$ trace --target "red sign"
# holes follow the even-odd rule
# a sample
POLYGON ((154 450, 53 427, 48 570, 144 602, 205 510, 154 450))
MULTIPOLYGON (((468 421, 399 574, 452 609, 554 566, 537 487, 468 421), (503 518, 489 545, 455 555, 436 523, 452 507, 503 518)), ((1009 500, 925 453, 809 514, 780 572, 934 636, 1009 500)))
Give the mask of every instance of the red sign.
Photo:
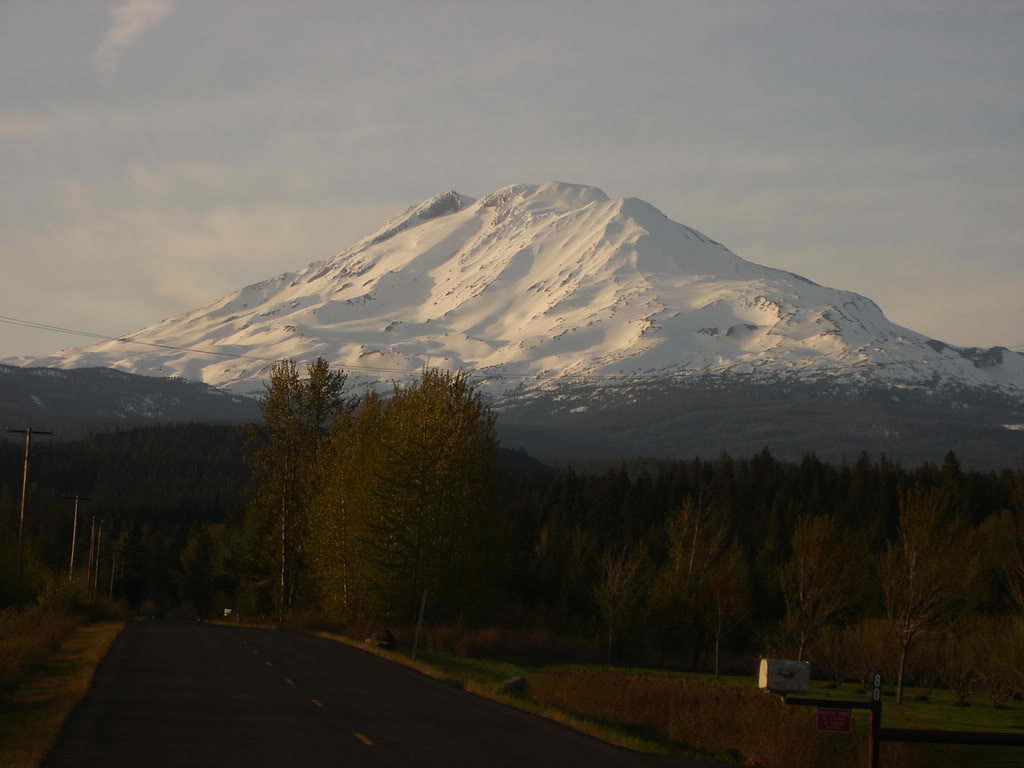
POLYGON ((851 709, 827 708, 823 708, 819 707, 817 710, 817 729, 819 732, 834 733, 852 733, 853 713, 851 709))

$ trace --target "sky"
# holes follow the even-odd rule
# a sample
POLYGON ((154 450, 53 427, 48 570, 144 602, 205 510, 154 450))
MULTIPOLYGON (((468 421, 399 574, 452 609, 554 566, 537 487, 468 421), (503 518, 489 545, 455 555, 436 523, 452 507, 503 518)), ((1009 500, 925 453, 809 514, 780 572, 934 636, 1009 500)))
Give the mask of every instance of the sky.
MULTIPOLYGON (((721 242, 742 257, 873 298, 893 321, 951 344, 1024 348, 1024 0, 793 0, 786 1, 420 0, 395 1, 237 0, 0 0, 0 315, 114 336, 209 303, 229 291, 340 252, 405 207, 449 188, 477 198, 508 184, 557 180, 596 185, 613 197, 637 196, 721 242)), ((80 337, 0 324, 0 355, 42 355, 87 341, 80 337)))

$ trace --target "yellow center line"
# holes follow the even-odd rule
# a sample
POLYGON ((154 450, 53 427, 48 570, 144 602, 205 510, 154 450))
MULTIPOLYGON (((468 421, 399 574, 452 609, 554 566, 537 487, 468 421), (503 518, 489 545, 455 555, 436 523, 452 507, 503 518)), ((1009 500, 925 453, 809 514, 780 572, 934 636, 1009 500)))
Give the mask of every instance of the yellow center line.
POLYGON ((323 709, 324 705, 318 700, 314 698, 310 700, 314 705, 318 707, 323 709))
POLYGON ((373 746, 375 745, 373 741, 365 735, 356 731, 353 735, 356 739, 362 743, 367 746, 373 746))

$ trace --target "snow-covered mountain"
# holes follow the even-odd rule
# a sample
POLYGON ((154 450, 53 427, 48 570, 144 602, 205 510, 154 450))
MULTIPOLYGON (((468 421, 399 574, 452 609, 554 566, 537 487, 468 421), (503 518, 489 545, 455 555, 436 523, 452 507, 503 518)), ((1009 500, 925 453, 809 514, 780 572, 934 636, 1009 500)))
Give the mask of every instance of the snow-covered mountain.
POLYGON ((969 388, 1003 393, 1024 401, 1024 354, 1001 347, 986 349, 954 347, 889 322, 877 304, 858 294, 824 287, 798 275, 748 262, 701 232, 671 220, 650 204, 635 198, 611 199, 595 187, 555 182, 542 185, 514 185, 475 200, 451 190, 412 207, 337 256, 235 291, 200 309, 164 320, 119 340, 61 352, 45 358, 7 360, 20 365, 63 367, 106 366, 149 376, 181 376, 246 393, 260 390, 272 359, 324 357, 349 371, 352 383, 388 382, 428 365, 473 371, 495 397, 549 390, 561 384, 687 381, 718 376, 750 382, 839 382, 896 387, 969 388))

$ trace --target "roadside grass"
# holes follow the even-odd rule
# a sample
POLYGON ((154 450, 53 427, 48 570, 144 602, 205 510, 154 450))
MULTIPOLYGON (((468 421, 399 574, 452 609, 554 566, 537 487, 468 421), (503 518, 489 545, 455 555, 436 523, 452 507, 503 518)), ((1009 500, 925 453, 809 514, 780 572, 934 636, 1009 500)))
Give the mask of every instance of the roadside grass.
POLYGON ((65 719, 79 702, 91 683, 96 667, 123 626, 124 622, 103 622, 80 626, 68 634, 57 650, 23 668, 19 682, 0 693, 0 767, 5 768, 30 768, 40 764, 55 740, 65 719))
POLYGON ((18 683, 33 666, 46 659, 76 627, 84 621, 84 617, 36 610, 23 612, 7 611, 0 612, 0 692, 9 689, 18 683))
MULTIPOLYGON (((926 690, 908 687, 905 692, 905 704, 897 705, 891 694, 883 697, 883 727, 975 731, 1024 732, 1024 704, 1016 703, 995 709, 983 695, 977 694, 968 697, 966 706, 954 706, 954 696, 951 691, 943 689, 926 690)), ((668 679, 701 682, 716 682, 715 675, 640 667, 607 667, 603 665, 541 664, 532 668, 547 674, 561 672, 581 674, 605 672, 611 669, 647 679, 668 679)), ((812 681, 808 697, 868 701, 867 693, 859 684, 844 682, 834 686, 826 681, 812 681)), ((756 679, 753 673, 749 676, 737 675, 723 675, 716 679, 719 684, 756 690, 756 679)), ((519 668, 529 669, 529 665, 519 668)))
MULTIPOLYGON (((859 766, 866 762, 868 716, 860 710, 855 716, 855 733, 850 736, 819 734, 815 729, 813 708, 785 706, 778 697, 758 692, 754 676, 722 676, 657 669, 613 667, 462 656, 430 651, 420 652, 414 662, 407 651, 385 651, 334 633, 314 633, 397 662, 477 694, 549 718, 600 739, 639 752, 714 762, 743 762, 765 766, 859 766), (502 683, 517 675, 528 679, 526 694, 509 694, 502 683)), ((970 697, 968 706, 953 706, 953 693, 943 690, 926 692, 908 688, 905 705, 897 705, 888 695, 883 703, 883 723, 886 727, 1017 732, 1024 730, 1024 706, 1017 704, 997 710, 981 696, 970 697)), ((900 768, 923 766, 958 768, 985 766, 1008 768, 1021 765, 1021 749, 886 743, 882 745, 884 765, 900 768)), ((809 695, 818 698, 866 700, 868 694, 856 683, 834 685, 816 680, 809 695)))

